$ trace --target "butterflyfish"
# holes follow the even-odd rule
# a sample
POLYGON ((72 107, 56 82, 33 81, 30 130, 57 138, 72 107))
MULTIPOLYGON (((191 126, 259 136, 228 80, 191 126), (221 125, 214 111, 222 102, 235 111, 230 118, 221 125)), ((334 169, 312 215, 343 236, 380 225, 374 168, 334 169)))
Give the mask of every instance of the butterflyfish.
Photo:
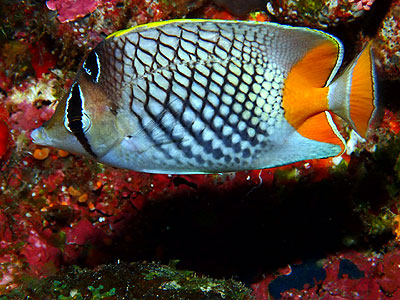
POLYGON ((346 142, 335 125, 336 115, 349 124, 363 138, 377 110, 376 87, 372 52, 370 43, 347 67, 342 68, 343 46, 337 38, 321 31, 266 22, 211 20, 173 20, 141 25, 112 34, 94 48, 83 63, 69 91, 58 105, 51 119, 32 133, 33 143, 51 146, 87 156, 107 165, 143 172, 176 174, 213 173, 268 168, 305 160, 337 156, 345 152, 346 142))

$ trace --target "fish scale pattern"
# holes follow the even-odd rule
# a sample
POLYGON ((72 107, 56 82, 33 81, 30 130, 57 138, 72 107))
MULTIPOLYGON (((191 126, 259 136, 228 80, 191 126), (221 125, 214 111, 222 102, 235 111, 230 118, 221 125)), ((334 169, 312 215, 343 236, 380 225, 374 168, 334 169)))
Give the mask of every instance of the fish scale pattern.
POLYGON ((111 52, 101 56, 102 75, 103 84, 114 87, 113 93, 117 94, 121 93, 124 105, 128 106, 140 129, 140 137, 145 138, 152 147, 149 153, 154 160, 162 160, 167 167, 169 161, 196 169, 219 170, 228 163, 235 169, 247 169, 270 150, 269 138, 279 128, 284 112, 281 106, 283 83, 286 74, 270 58, 267 46, 274 42, 274 34, 261 26, 241 25, 212 22, 187 22, 174 26, 169 24, 144 30, 133 31, 106 41, 110 46, 102 49, 111 52))

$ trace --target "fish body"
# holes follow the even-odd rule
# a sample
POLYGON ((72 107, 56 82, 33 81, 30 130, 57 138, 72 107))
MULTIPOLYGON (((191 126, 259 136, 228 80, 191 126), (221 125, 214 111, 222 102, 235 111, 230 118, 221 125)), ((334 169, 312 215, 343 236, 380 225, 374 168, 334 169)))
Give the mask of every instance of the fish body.
POLYGON ((334 113, 349 123, 361 136, 365 135, 376 108, 376 91, 371 49, 369 44, 341 74, 337 76, 343 58, 343 47, 340 41, 329 34, 312 29, 257 22, 212 20, 174 20, 138 26, 112 34, 92 51, 83 63, 69 92, 59 104, 53 117, 43 126, 32 133, 33 141, 38 144, 52 146, 91 157, 102 163, 142 172, 183 174, 196 173, 213 173, 268 168, 303 160, 329 157, 339 155, 345 150, 345 141, 337 129, 332 117, 334 113))

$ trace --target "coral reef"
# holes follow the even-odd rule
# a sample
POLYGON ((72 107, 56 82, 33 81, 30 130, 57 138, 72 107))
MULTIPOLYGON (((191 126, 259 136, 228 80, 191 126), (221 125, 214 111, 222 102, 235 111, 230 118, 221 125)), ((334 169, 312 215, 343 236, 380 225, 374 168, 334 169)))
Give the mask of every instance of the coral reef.
POLYGON ((266 5, 266 1, 264 0, 238 0, 234 1, 224 0, 214 0, 213 2, 217 5, 227 10, 233 14, 237 16, 245 17, 251 12, 257 11, 264 10, 266 5))
POLYGON ((57 11, 57 17, 51 17, 44 29, 47 32, 57 41, 61 51, 61 58, 71 60, 71 56, 81 55, 81 51, 86 52, 91 49, 97 44, 106 36, 118 30, 145 23, 182 16, 199 7, 203 1, 188 0, 172 1, 161 1, 153 0, 149 1, 137 0, 119 1, 121 0, 104 0, 100 1, 86 0, 74 1, 64 1, 52 0, 47 2, 47 7, 57 11))
POLYGON ((67 23, 65 22, 73 21, 88 14, 92 12, 96 9, 99 4, 96 0, 78 1, 74 0, 66 1, 50 0, 46 2, 46 6, 51 10, 58 11, 57 19, 62 23, 67 23))
POLYGON ((378 65, 379 75, 391 80, 400 80, 400 66, 399 68, 400 56, 400 1, 395 0, 392 3, 389 11, 383 20, 382 25, 375 40, 376 53, 378 65))
POLYGON ((400 296, 399 272, 398 262, 400 258, 399 250, 394 250, 384 255, 374 253, 368 254, 363 254, 355 252, 350 252, 338 253, 314 262, 309 262, 290 266, 291 271, 287 274, 281 274, 267 278, 260 282, 252 286, 254 290, 253 293, 256 299, 294 299, 364 299, 368 300, 379 299, 398 299, 400 296))
POLYGON ((352 1, 344 0, 334 1, 326 0, 322 1, 306 0, 297 0, 293 1, 281 0, 273 0, 271 1, 267 1, 267 11, 272 15, 274 19, 280 22, 295 24, 315 28, 325 28, 329 26, 335 26, 347 22, 352 21, 362 16, 366 10, 369 10, 373 2, 374 1, 352 1))
POLYGON ((32 281, 28 282, 8 295, 0 298, 4 300, 18 299, 18 297, 28 297, 33 300, 71 299, 90 299, 94 300, 101 299, 163 299, 167 300, 178 299, 186 300, 203 299, 216 300, 220 299, 251 300, 250 290, 238 282, 231 280, 217 280, 198 275, 191 271, 176 270, 173 265, 165 266, 153 263, 115 263, 117 264, 100 266, 93 270, 74 268, 42 281, 32 281))

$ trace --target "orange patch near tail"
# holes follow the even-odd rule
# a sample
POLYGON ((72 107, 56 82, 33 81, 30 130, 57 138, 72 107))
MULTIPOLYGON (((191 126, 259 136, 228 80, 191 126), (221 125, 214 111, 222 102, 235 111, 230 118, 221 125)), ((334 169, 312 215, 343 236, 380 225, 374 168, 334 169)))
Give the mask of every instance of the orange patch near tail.
POLYGON ((365 137, 371 118, 376 107, 375 104, 375 89, 374 72, 371 49, 371 43, 369 43, 356 60, 353 68, 351 81, 350 100, 350 116, 356 127, 357 132, 363 137, 365 137))
POLYGON ((328 88, 324 87, 333 70, 337 62, 339 53, 339 45, 332 40, 324 42, 311 50, 298 62, 291 69, 285 81, 285 85, 283 91, 283 96, 282 105, 285 111, 285 119, 296 129, 311 116, 322 112, 328 110, 328 88))
POLYGON ((342 148, 342 152, 336 155, 340 155, 344 153, 345 149, 345 142, 338 130, 332 119, 330 112, 323 112, 309 118, 298 128, 298 132, 303 136, 309 139, 315 140, 321 142, 338 145, 342 148))

